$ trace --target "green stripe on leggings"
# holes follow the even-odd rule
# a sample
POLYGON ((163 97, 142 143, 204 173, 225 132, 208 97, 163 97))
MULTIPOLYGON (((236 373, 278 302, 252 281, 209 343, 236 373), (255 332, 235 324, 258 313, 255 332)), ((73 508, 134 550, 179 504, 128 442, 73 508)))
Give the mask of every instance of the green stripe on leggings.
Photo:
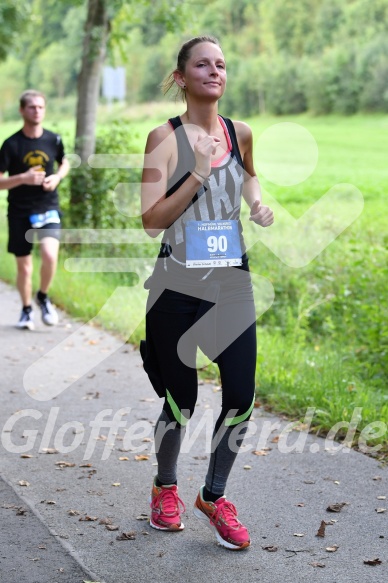
POLYGON ((184 416, 175 402, 170 392, 166 388, 166 395, 167 401, 170 406, 171 409, 176 420, 181 426, 185 426, 188 423, 189 419, 184 416))
POLYGON ((252 403, 248 410, 244 413, 236 417, 230 418, 226 418, 225 421, 225 425, 228 426, 236 425, 246 420, 250 415, 254 407, 255 397, 254 395, 252 403))

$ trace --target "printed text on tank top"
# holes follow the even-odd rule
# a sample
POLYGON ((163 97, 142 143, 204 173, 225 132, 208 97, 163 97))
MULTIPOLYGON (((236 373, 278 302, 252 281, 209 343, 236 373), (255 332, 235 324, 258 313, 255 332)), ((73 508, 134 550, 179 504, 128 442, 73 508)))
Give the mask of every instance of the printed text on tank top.
MULTIPOLYGON (((212 170, 209 177, 199 189, 185 211, 165 233, 164 242, 173 246, 183 244, 185 239, 184 228, 185 222, 189 220, 203 221, 226 220, 238 220, 240 213, 241 197, 244 178, 242 160, 238 147, 237 140, 232 122, 219 116, 220 122, 224 130, 228 148, 220 157, 212 162, 212 170)), ((195 155, 179 117, 168 121, 174 129, 177 141, 178 159, 177 167, 168 182, 167 196, 171 195, 187 178, 195 165, 195 155)))

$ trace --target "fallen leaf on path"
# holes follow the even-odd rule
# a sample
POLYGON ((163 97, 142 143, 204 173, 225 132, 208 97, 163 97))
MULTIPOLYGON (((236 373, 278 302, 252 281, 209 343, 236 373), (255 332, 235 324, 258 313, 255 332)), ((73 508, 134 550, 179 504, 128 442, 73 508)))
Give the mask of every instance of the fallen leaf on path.
POLYGON ((306 423, 296 423, 292 428, 293 431, 301 431, 299 432, 305 431, 309 429, 309 425, 306 423))
POLYGON ((122 484, 118 482, 114 483, 112 483, 112 486, 117 487, 118 487, 122 484))
POLYGON ((339 548, 338 545, 334 545, 332 546, 326 547, 326 551, 331 552, 336 552, 338 549, 339 548))
POLYGON ((82 514, 77 510, 69 509, 71 510, 67 510, 69 511, 67 512, 69 516, 76 516, 82 514))
POLYGON ((126 540, 135 540, 136 538, 136 532, 134 531, 131 531, 127 532, 122 532, 121 535, 117 536, 116 539, 117 540, 121 541, 126 540))
POLYGON ((381 481, 382 479, 382 477, 378 475, 374 476, 372 479, 375 481, 381 481))
POLYGON ((386 496, 377 496, 377 499, 380 500, 385 500, 386 498, 386 496))
POLYGON ((256 450, 252 451, 253 454, 257 456, 267 456, 271 448, 264 448, 260 450, 256 450))
POLYGON ((87 515, 83 517, 81 517, 79 519, 79 521, 97 521, 98 519, 98 517, 94 517, 87 515))
POLYGON ((270 552, 275 552, 279 549, 278 548, 277 546, 267 545, 269 546, 262 546, 262 549, 267 551, 270 552))
POLYGON ((29 459, 34 457, 33 455, 27 454, 22 454, 19 456, 23 459, 29 459))
POLYGON ((85 464, 80 464, 79 467, 82 468, 88 468, 92 467, 92 464, 90 463, 83 463, 85 464))
POLYGON ((59 461, 54 463, 56 464, 54 465, 61 467, 59 468, 71 467, 75 467, 75 463, 68 462, 64 461, 59 461))
POLYGON ((362 561, 365 563, 363 564, 374 566, 382 564, 382 562, 379 558, 375 558, 375 559, 366 560, 362 561))
POLYGON ((325 564, 318 562, 314 562, 310 563, 311 566, 316 567, 324 568, 325 566, 325 564))
POLYGON ((243 469, 248 470, 252 469, 252 466, 248 465, 244 465, 243 468, 243 469))
POLYGON ((109 518, 102 518, 99 522, 100 525, 112 525, 112 520, 109 518))
POLYGON ((336 512, 336 513, 340 512, 343 507, 349 503, 343 502, 341 503, 336 503, 329 505, 326 509, 327 511, 332 512, 336 512))
POLYGON ((147 514, 143 513, 140 514, 140 515, 136 517, 136 520, 142 520, 144 521, 149 519, 149 516, 147 514))
POLYGON ((109 524, 105 525, 105 526, 108 531, 115 531, 119 530, 119 526, 111 525, 112 524, 109 524))
POLYGON ((40 451, 47 454, 55 454, 59 453, 57 449, 53 448, 44 448, 40 451))
POLYGON ((323 537, 325 536, 325 532, 326 522, 322 520, 319 528, 317 532, 316 536, 324 538, 323 537))
POLYGON ((294 533, 293 536, 298 537, 302 537, 306 535, 303 533, 294 533))
POLYGON ((385 508, 377 508, 376 511, 378 513, 382 513, 386 512, 387 509, 385 508))
POLYGON ((135 455, 135 461, 144 461, 149 460, 149 456, 147 455, 135 455))
POLYGON ((129 458, 125 456, 117 458, 120 460, 118 461, 129 461, 129 458))
POLYGON ((21 486, 25 486, 26 487, 30 486, 30 483, 28 481, 24 480, 21 480, 17 483, 21 486))

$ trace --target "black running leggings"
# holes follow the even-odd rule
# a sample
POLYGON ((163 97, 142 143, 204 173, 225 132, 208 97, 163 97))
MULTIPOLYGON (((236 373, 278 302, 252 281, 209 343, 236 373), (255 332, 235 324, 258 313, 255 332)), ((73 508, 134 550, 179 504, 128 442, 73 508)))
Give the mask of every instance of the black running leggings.
POLYGON ((249 273, 240 274, 240 285, 231 287, 220 286, 216 303, 206 302, 202 299, 175 291, 165 290, 155 299, 159 292, 151 290, 150 297, 152 306, 147 312, 147 328, 153 339, 159 371, 166 395, 162 413, 155 427, 155 442, 158 465, 158 478, 163 485, 176 482, 177 461, 186 423, 193 413, 197 399, 198 385, 197 372, 195 365, 197 345, 219 366, 222 389, 222 409, 215 425, 209 467, 205 483, 208 490, 221 496, 224 492, 226 482, 242 441, 253 405, 255 385, 256 349, 256 327, 254 303, 249 273))

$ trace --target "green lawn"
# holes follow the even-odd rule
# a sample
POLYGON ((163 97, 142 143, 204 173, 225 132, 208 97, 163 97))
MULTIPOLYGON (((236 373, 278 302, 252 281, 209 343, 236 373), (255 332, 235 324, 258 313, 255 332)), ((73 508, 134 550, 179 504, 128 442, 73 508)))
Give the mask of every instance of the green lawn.
MULTIPOLYGON (((388 150, 388 115, 314 118, 305 115, 282 118, 255 118, 247 121, 253 129, 255 145, 255 161, 265 199, 267 192, 295 218, 300 217, 333 186, 342 183, 351 183, 361 191, 365 202, 362 214, 316 258, 304 267, 289 267, 261 242, 257 242, 250 251, 252 271, 269 279, 275 290, 275 303, 258 321, 258 357, 257 388, 258 400, 273 411, 286 414, 296 420, 303 418, 307 407, 314 407, 313 425, 316 431, 325 434, 339 421, 350 421, 356 407, 361 408, 357 425, 358 432, 373 422, 381 422, 380 435, 370 433, 370 444, 383 444, 379 456, 388 449, 386 427, 388 423, 387 356, 387 228, 385 192, 388 184, 386 154, 388 150), (280 164, 290 164, 290 173, 295 170, 295 154, 300 146, 299 142, 278 149, 258 149, 257 140, 265 129, 284 122, 299 124, 311 133, 318 148, 318 163, 313 173, 301 183, 289 186, 276 185, 261 173, 263 159, 278 154, 280 164)), ((62 249, 59 271, 52 289, 52 294, 56 302, 74 315, 85 320, 91 319, 106 305, 99 317, 103 325, 127 337, 131 330, 130 340, 136 344, 143 335, 144 291, 128 289, 134 275, 122 273, 76 273, 65 270, 64 260, 75 255, 101 254, 103 250, 77 249, 67 246, 62 249), (107 300, 118 286, 127 288, 129 301, 117 302, 112 310, 107 300)), ((163 119, 163 111, 155 112, 155 119, 144 109, 142 115, 131 121, 131 139, 142 152, 147 132, 163 119)), ((13 259, 1 251, 0 277, 13 282, 14 272, 13 259)), ((70 121, 56 126, 70 145, 74 126, 70 121)), ((4 124, 0 129, 0 140, 16 130, 19 124, 4 124)), ((0 237, 1 249, 5 247, 5 207, 3 201, 0 237)), ((128 247, 116 251, 116 256, 139 255, 139 248, 128 247)), ((202 374, 214 378, 217 370, 209 363, 202 374)), ((152 245, 141 251, 144 256, 154 257, 156 249, 152 245)), ((324 207, 322 215, 330 217, 334 209, 324 207)), ((338 438, 346 433, 346 428, 339 431, 338 438)), ((100 110, 99 120, 104 119, 104 112, 100 110)))

